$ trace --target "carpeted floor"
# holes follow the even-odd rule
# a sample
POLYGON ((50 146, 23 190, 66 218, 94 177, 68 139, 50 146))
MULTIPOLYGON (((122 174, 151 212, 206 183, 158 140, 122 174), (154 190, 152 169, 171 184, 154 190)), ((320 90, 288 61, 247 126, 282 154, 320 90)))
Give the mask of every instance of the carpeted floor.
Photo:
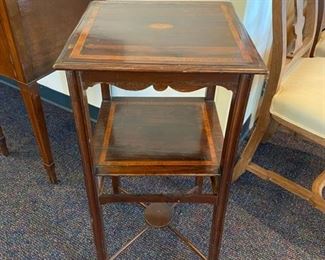
MULTIPOLYGON (((48 183, 38 155, 36 144, 18 91, 0 86, 0 122, 4 129, 11 154, 6 158, 0 155, 0 259, 95 259, 94 249, 90 227, 86 195, 84 190, 82 170, 72 116, 70 113, 48 104, 44 106, 56 167, 61 183, 55 186, 48 183)), ((226 220, 221 259, 325 259, 325 216, 306 202, 276 186, 259 179, 250 174, 245 174, 232 187, 226 220)), ((254 160, 268 168, 276 170, 308 186, 316 175, 325 168, 325 159, 324 150, 317 146, 282 132, 277 132, 270 142, 261 146, 254 160)), ((151 229, 125 252, 118 259, 199 259, 188 249, 171 233, 165 229, 159 230, 151 229)), ((144 226, 143 209, 135 204, 118 204, 105 207, 105 217, 107 240, 110 255, 117 251, 130 237, 135 235, 144 226)), ((210 206, 192 206, 185 204, 176 207, 173 225, 190 238, 206 253, 207 249, 211 211, 210 206)), ((142 190, 153 191, 159 188, 166 190, 185 190, 193 185, 193 179, 171 178, 142 178, 134 180, 123 180, 122 185, 131 191, 142 190)))

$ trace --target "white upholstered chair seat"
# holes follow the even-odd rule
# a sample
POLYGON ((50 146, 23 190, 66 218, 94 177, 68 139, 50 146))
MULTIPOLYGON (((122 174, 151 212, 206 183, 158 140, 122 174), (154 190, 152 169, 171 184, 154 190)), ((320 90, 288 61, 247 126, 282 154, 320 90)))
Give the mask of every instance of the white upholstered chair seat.
POLYGON ((315 58, 301 58, 290 70, 282 81, 276 94, 273 98, 270 113, 276 116, 307 131, 323 138, 325 138, 325 58, 317 57, 315 58))
POLYGON ((317 57, 325 57, 325 31, 324 31, 320 33, 320 37, 318 43, 317 43, 314 56, 317 57))

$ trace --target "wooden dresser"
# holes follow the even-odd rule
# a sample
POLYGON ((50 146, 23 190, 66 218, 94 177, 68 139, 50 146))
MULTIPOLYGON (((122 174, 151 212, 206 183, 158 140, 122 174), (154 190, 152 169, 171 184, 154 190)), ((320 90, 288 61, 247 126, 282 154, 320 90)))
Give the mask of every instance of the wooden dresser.
MULTIPOLYGON (((2 76, 16 80, 21 92, 39 148, 43 163, 51 182, 56 183, 57 179, 52 155, 39 93, 36 81, 52 72, 52 66, 61 51, 64 44, 81 17, 90 0, 4 0, 0 0, 0 76, 2 76)), ((0 150, 3 154, 7 154, 4 138, 0 126, 0 150)))

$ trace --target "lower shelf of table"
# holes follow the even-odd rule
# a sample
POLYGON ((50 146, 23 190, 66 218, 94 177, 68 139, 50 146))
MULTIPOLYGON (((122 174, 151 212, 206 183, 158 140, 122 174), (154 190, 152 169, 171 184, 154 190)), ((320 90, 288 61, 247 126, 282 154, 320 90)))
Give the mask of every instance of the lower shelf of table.
POLYGON ((217 172, 219 167, 223 138, 214 102, 208 102, 201 98, 116 98, 110 101, 103 101, 101 106, 93 140, 94 158, 98 175, 107 175, 116 176, 125 175, 130 176, 149 175, 214 176, 217 172))

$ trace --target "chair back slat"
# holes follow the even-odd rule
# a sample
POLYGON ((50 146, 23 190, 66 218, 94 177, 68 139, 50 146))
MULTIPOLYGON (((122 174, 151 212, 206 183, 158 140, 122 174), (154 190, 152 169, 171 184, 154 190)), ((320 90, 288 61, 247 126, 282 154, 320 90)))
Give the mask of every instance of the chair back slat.
POLYGON ((309 56, 313 57, 315 53, 315 49, 320 37, 321 32, 325 29, 325 1, 323 0, 318 0, 318 10, 317 19, 316 23, 317 23, 316 27, 316 31, 314 39, 313 44, 311 51, 311 55, 309 56))
MULTIPOLYGON (((302 57, 309 55, 313 42, 316 30, 316 22, 318 7, 318 0, 293 0, 285 1, 281 0, 279 1, 273 1, 273 5, 282 4, 285 8, 285 15, 283 15, 281 23, 285 23, 287 28, 293 28, 293 33, 288 32, 284 32, 288 37, 287 41, 283 41, 283 44, 286 44, 286 61, 281 65, 283 66, 281 75, 285 74, 295 63, 298 60, 302 57)), ((275 26, 273 22, 273 27, 275 26)))
POLYGON ((303 57, 309 56, 309 53, 312 46, 316 30, 316 22, 318 7, 318 0, 273 0, 273 20, 272 24, 273 28, 273 40, 271 56, 270 77, 275 77, 272 93, 274 95, 282 76, 287 73, 297 60, 303 57), (279 69, 280 66, 280 74, 277 73, 279 69), (290 33, 290 28, 294 31, 290 33), (293 13, 294 17, 290 17, 293 13))
POLYGON ((296 52, 303 46, 303 29, 305 24, 304 7, 304 0, 297 0, 294 2, 295 20, 294 25, 293 25, 295 37, 293 44, 293 48, 288 54, 289 57, 293 57, 296 52))

